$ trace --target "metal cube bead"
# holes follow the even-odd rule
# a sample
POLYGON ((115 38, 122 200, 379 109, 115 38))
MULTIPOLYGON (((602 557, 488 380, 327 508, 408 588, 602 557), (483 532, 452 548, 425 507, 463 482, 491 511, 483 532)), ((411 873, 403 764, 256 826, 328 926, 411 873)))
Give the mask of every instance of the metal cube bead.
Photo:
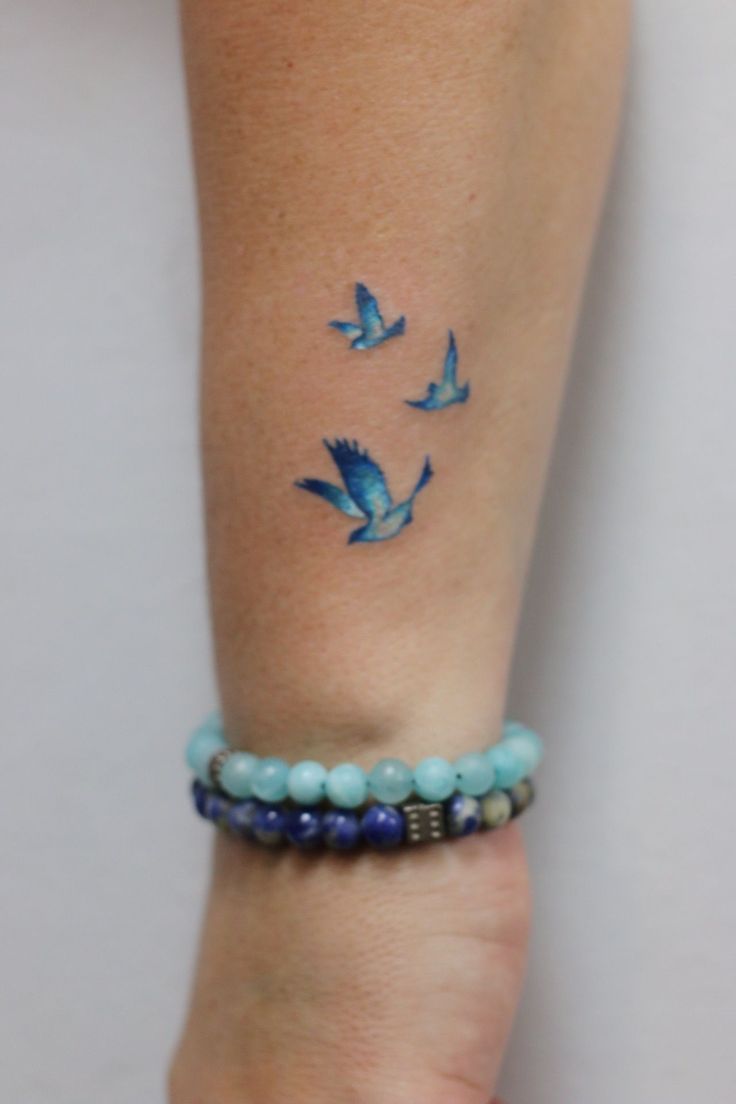
POLYGON ((233 753, 232 749, 228 748, 223 748, 214 754, 210 760, 208 768, 210 780, 212 784, 216 789, 221 790, 221 773, 225 762, 233 753))
POLYGON ((445 814, 443 805, 439 803, 417 803, 404 805, 403 810, 406 820, 406 840, 410 844, 439 841, 446 836, 445 814))

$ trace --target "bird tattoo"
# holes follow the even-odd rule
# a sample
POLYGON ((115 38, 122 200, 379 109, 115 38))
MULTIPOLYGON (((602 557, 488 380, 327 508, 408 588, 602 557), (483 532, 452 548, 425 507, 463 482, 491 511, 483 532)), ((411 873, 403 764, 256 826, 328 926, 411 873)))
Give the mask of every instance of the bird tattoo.
POLYGON ((355 299, 359 323, 331 320, 328 325, 344 334, 351 339, 350 347, 354 349, 369 349, 377 346, 393 337, 403 334, 405 330, 405 317, 402 316, 390 326, 386 326, 379 310, 377 300, 363 283, 357 283, 355 287, 355 299))
POLYGON ((445 358, 442 378, 439 383, 429 382, 425 397, 419 400, 405 400, 406 404, 416 408, 429 411, 442 409, 455 403, 465 403, 470 395, 470 383, 459 386, 457 382, 457 372, 458 356, 455 338, 452 330, 450 330, 447 353, 445 358))
POLYGON ((357 441, 349 442, 345 439, 337 439, 333 443, 325 439, 324 443, 338 469, 344 485, 344 489, 323 480, 308 478, 296 482, 296 486, 319 496, 349 517, 362 520, 364 524, 350 533, 348 543, 383 541, 397 536, 413 519, 413 508, 416 497, 434 475, 429 458, 427 456, 419 478, 408 499, 394 504, 384 473, 365 448, 361 449, 357 441))

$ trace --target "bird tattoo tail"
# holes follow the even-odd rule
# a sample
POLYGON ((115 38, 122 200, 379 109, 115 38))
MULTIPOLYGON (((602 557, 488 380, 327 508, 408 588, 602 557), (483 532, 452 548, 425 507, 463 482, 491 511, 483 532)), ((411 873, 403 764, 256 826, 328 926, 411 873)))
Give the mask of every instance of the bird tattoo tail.
POLYGON ((385 340, 393 337, 402 335, 405 331, 406 321, 403 315, 399 319, 386 329, 385 334, 385 340))
POLYGON ((431 465, 430 457, 426 456, 424 466, 422 472, 412 494, 411 499, 415 498, 418 494, 429 482, 434 475, 434 471, 431 465))

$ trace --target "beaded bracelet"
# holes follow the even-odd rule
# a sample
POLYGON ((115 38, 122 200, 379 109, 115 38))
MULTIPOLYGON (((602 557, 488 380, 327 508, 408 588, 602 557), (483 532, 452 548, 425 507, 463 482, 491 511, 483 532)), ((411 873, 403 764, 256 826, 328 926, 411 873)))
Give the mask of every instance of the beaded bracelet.
POLYGON ((402 844, 417 844, 467 836, 482 830, 497 829, 522 813, 534 801, 534 788, 530 779, 524 778, 508 789, 494 788, 480 798, 457 793, 443 803, 413 803, 399 807, 378 803, 371 805, 360 816, 350 809, 330 808, 307 808, 289 803, 266 803, 253 798, 236 801, 207 787, 197 778, 192 783, 192 795, 197 813, 232 835, 267 846, 275 847, 287 842, 300 849, 313 849, 323 846, 335 851, 349 851, 364 843, 375 850, 390 850, 402 844))
POLYGON ((542 741, 536 733, 517 722, 508 721, 504 725, 501 741, 482 751, 465 754, 453 763, 436 756, 423 759, 414 770, 401 760, 393 758, 381 759, 368 774, 355 764, 344 763, 329 770, 314 760, 304 760, 292 766, 279 757, 260 758, 248 752, 233 750, 228 746, 219 715, 214 715, 195 731, 186 750, 187 762, 200 782, 236 799, 255 798, 271 804, 289 799, 299 805, 313 807, 326 799, 339 809, 355 809, 372 800, 387 806, 400 806, 413 795, 425 802, 435 803, 445 801, 454 793, 469 797, 484 796, 494 789, 508 789, 533 773, 542 758, 542 741))

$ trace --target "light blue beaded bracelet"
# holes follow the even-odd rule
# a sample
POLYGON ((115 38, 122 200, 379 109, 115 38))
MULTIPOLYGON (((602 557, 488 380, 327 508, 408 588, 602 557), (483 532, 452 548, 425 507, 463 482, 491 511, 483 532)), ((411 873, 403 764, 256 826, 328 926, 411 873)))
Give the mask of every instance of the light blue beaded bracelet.
POLYGON ((413 770, 399 758, 383 758, 368 772, 353 764, 341 764, 329 770, 314 760, 305 760, 292 765, 277 757, 260 758, 248 752, 231 749, 227 742, 219 715, 213 715, 194 732, 187 749, 187 762, 199 781, 239 800, 254 798, 267 803, 278 803, 289 799, 299 806, 312 807, 326 801, 339 809, 356 809, 372 801, 387 806, 400 806, 413 795, 426 802, 444 802, 454 794, 476 798, 487 794, 493 789, 508 789, 534 773, 542 758, 542 741, 537 734, 518 722, 506 721, 500 742, 482 751, 467 753, 453 762, 437 756, 425 758, 413 770))

